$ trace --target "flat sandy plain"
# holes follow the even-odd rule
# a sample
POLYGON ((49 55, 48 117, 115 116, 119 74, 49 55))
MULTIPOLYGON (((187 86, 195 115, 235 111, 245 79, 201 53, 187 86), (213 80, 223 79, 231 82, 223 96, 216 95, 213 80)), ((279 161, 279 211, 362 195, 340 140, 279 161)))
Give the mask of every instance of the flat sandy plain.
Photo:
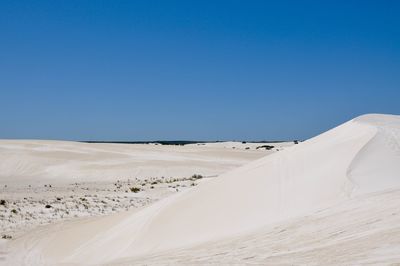
MULTIPOLYGON (((138 163, 138 169, 115 167, 119 182, 113 179, 111 171, 105 170, 102 179, 95 164, 87 168, 82 163, 88 155, 72 156, 67 165, 51 163, 50 170, 35 169, 39 161, 26 165, 26 160, 14 164, 15 159, 4 163, 4 169, 15 169, 6 175, 5 182, 14 174, 15 186, 27 185, 26 181, 38 180, 37 176, 43 176, 49 191, 48 180, 68 180, 70 187, 75 181, 76 191, 82 191, 91 182, 115 182, 104 186, 102 193, 90 190, 86 200, 72 198, 72 205, 89 205, 76 212, 85 213, 92 205, 103 210, 94 193, 128 198, 116 198, 128 207, 128 211, 117 210, 115 214, 89 218, 77 218, 37 227, 29 232, 18 234, 12 240, 3 240, 2 261, 7 265, 400 265, 400 116, 372 114, 358 117, 297 145, 285 143, 269 151, 263 151, 238 143, 226 143, 181 147, 164 147, 160 149, 172 149, 160 156, 159 151, 152 154, 163 162, 161 166, 144 168, 142 163, 138 163), (125 190, 140 185, 144 188, 136 193, 125 190), (129 201, 139 195, 143 203, 129 201), (191 174, 203 174, 200 178, 191 174), (129 208, 134 203, 139 207, 129 208), (119 176, 130 176, 126 180, 119 176), (35 179, 30 173, 37 173, 35 179)), ((121 159, 129 153, 125 151, 109 164, 129 164, 129 159, 121 159)), ((44 217, 53 215, 56 208, 50 207, 44 217)), ((111 158, 103 154, 105 163, 111 158)), ((29 204, 32 199, 26 198, 24 204, 29 204)), ((17 186, 9 195, 16 194, 17 186)), ((137 160, 144 158, 137 153, 137 160)), ((38 161, 37 156, 27 155, 38 161)), ((6 219, 15 214, 7 213, 6 219)), ((36 192, 40 195, 50 192, 36 192)), ((51 204, 56 205, 56 198, 51 204)))

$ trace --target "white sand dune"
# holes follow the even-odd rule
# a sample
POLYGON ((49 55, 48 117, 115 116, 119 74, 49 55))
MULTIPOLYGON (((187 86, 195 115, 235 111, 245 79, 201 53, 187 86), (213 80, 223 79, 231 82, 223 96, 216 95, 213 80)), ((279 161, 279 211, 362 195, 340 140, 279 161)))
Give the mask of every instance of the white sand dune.
POLYGON ((400 215, 399 211, 400 189, 396 189, 382 192, 360 195, 320 211, 308 215, 286 220, 282 222, 259 228, 249 233, 216 241, 201 243, 203 244, 132 258, 125 258, 114 261, 109 265, 308 265, 399 265, 400 257, 400 215))
MULTIPOLYGON (((0 140, 0 182, 8 183, 23 182, 62 182, 114 180, 127 178, 170 177, 186 177, 195 174, 216 175, 258 158, 274 151, 256 150, 260 143, 249 143, 243 144, 239 142, 208 143, 204 145, 187 145, 183 146, 138 144, 118 144, 84 143, 68 141, 19 140, 0 140)), ((293 143, 276 143, 277 147, 287 146, 293 143)))
MULTIPOLYGON (((84 236, 85 228, 78 223, 68 230, 49 229, 32 233, 13 242, 10 246, 10 262, 22 264, 103 264, 143 262, 149 261, 155 264, 163 264, 163 258, 173 264, 185 264, 185 260, 179 260, 180 252, 193 264, 225 262, 214 258, 202 260, 201 254, 218 250, 235 257, 235 246, 245 240, 248 246, 244 249, 255 258, 264 252, 272 258, 281 255, 279 247, 274 254, 271 241, 280 242, 279 232, 273 231, 279 226, 295 234, 301 232, 309 241, 302 239, 303 251, 321 249, 322 251, 314 254, 315 261, 308 260, 313 254, 288 252, 275 263, 296 264, 296 254, 300 263, 308 264, 323 263, 327 256, 345 256, 345 253, 328 252, 335 237, 323 237, 331 232, 327 228, 341 228, 348 233, 344 236, 354 236, 357 229, 359 235, 366 236, 376 232, 376 228, 364 224, 371 220, 393 238, 373 238, 379 245, 360 246, 358 258, 352 258, 348 252, 347 262, 361 262, 362 254, 382 258, 384 262, 400 259, 394 255, 400 250, 399 227, 395 222, 398 214, 400 186, 400 117, 389 115, 368 115, 359 117, 307 141, 253 162, 213 179, 185 192, 176 194, 139 211, 116 219, 106 227, 98 225, 98 231, 84 236), (380 218, 379 201, 373 201, 370 197, 376 197, 386 203, 384 215, 380 218), (318 216, 318 210, 327 209, 327 217, 318 216), (197 261, 190 260, 191 254, 197 254, 197 261), (389 223, 377 223, 383 218, 388 219, 389 223), (355 215, 340 216, 351 212, 355 215), (250 240, 264 235, 257 241, 250 240), (287 229, 298 226, 299 230, 287 229), (171 257, 174 253, 179 257, 171 257)), ((282 249, 286 251, 294 247, 295 242, 290 242, 290 237, 286 236, 287 243, 280 243, 282 249)), ((252 263, 242 254, 243 261, 229 261, 240 264, 252 263)), ((101 222, 94 219, 92 230, 101 222)), ((300 241, 295 236, 291 241, 300 241)), ((264 264, 269 260, 264 258, 264 264)))

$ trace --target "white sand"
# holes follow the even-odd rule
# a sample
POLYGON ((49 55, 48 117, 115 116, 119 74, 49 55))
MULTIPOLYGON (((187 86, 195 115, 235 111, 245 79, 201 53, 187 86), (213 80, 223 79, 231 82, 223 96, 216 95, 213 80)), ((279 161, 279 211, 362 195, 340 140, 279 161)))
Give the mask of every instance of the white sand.
POLYGON ((276 149, 269 151, 256 148, 265 144, 257 143, 246 144, 235 142, 207 143, 199 145, 195 144, 184 146, 169 146, 149 144, 94 144, 60 141, 14 140, 0 140, 0 200, 6 200, 6 206, 0 205, 0 228, 1 236, 7 235, 14 237, 39 225, 80 217, 105 215, 141 207, 197 184, 201 180, 195 181, 187 179, 194 174, 214 177, 222 172, 228 170, 292 144, 293 143, 276 143, 276 149), (134 186, 142 190, 138 193, 133 193, 129 190, 134 186), (44 208, 49 204, 51 208, 44 208))
MULTIPOLYGON (((61 221, 68 221, 93 216, 102 216, 127 211, 131 212, 158 200, 193 187, 209 178, 215 178, 219 174, 294 144, 292 143, 274 143, 275 148, 271 150, 256 149, 266 143, 225 142, 194 144, 182 146, 175 146, 147 144, 93 144, 57 141, 23 140, 0 140, 0 200, 6 200, 6 205, 0 205, 0 236, 16 238, 36 227, 61 221), (204 174, 202 179, 190 178, 194 174, 204 174), (133 193, 130 188, 140 188, 139 192, 133 193)), ((0 254, 0 264, 2 260, 2 254, 0 254)), ((7 242, 1 238, 0 242, 7 242)))
POLYGON ((245 163, 292 144, 293 143, 281 143, 271 144, 277 147, 270 151, 255 148, 265 144, 257 143, 224 142, 218 143, 196 144, 181 146, 145 144, 101 144, 60 141, 25 140, 0 140, 0 183, 13 184, 20 182, 26 183, 45 182, 67 182, 114 181, 118 179, 160 177, 186 177, 196 173, 204 175, 217 175, 245 163))
POLYGON ((68 265, 109 264, 145 265, 152 264, 191 264, 252 264, 287 265, 298 264, 309 265, 387 264, 400 262, 400 220, 399 216, 400 196, 400 117, 387 115, 367 115, 355 119, 305 142, 288 148, 204 182, 195 187, 173 195, 131 214, 113 218, 105 227, 100 220, 93 219, 90 234, 81 222, 77 222, 66 229, 43 228, 9 243, 7 247, 7 263, 36 265, 51 265, 64 263, 68 265))

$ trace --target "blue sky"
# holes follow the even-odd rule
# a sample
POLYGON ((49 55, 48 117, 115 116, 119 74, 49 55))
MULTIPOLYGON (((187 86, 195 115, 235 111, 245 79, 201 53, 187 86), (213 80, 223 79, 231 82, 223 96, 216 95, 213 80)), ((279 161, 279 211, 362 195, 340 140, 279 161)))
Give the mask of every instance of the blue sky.
POLYGON ((242 140, 306 139, 319 133, 363 113, 385 113, 400 114, 400 1, 110 1, 4 1, 0 3, 0 138, 27 138, 81 140, 147 140, 158 139, 213 140, 230 139, 242 140))

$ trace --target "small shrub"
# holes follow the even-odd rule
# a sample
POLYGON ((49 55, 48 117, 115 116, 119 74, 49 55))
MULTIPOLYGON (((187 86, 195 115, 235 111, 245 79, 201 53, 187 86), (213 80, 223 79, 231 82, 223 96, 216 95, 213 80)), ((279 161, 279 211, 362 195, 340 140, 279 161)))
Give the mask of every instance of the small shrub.
POLYGON ((4 234, 3 236, 2 234, 2 239, 10 239, 13 237, 10 235, 4 234))
POLYGON ((261 145, 263 146, 259 146, 255 148, 258 149, 265 148, 266 150, 270 150, 274 148, 274 146, 270 145, 261 145))
POLYGON ((134 193, 138 193, 141 189, 136 187, 132 187, 131 186, 130 191, 134 193))
POLYGON ((191 179, 193 180, 197 180, 203 178, 203 176, 199 174, 196 174, 192 175, 191 179))
POLYGON ((1 201, 0 199, 0 205, 5 206, 6 206, 6 201, 2 199, 1 201))
POLYGON ((44 206, 46 207, 44 208, 51 208, 52 206, 48 204, 44 206))
POLYGON ((11 212, 15 214, 19 213, 18 212, 16 209, 12 209, 11 212))

